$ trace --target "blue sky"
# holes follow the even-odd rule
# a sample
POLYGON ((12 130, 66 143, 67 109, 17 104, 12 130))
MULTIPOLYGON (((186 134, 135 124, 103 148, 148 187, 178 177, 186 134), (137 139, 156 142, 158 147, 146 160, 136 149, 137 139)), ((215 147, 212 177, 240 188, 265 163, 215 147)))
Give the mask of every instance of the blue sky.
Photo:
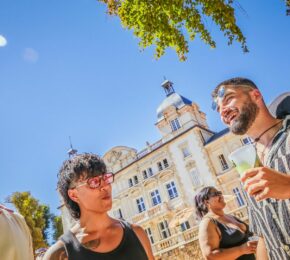
POLYGON ((290 17, 285 15, 285 3, 281 0, 254 1, 246 0, 240 2, 246 13, 239 8, 237 12, 238 23, 247 38, 250 54, 243 54, 238 43, 228 47, 226 41, 214 25, 209 24, 217 45, 216 49, 212 50, 198 39, 191 43, 187 62, 179 62, 175 53, 171 49, 159 60, 153 59, 154 49, 149 48, 142 52, 138 48, 138 41, 130 31, 122 29, 118 19, 110 17, 105 13, 105 6, 94 0, 71 1, 67 0, 25 0, 0 0, 0 34, 6 38, 8 43, 5 47, 0 47, 0 115, 1 121, 0 148, 1 175, 0 202, 14 191, 29 191, 43 203, 48 204, 54 213, 58 213, 57 208, 59 202, 56 190, 56 175, 69 147, 69 136, 72 136, 73 145, 81 152, 93 152, 102 155, 111 148, 118 145, 123 145, 142 150, 147 140, 151 143, 161 138, 154 125, 156 121, 156 109, 166 96, 160 86, 164 76, 174 82, 175 91, 200 104, 200 109, 206 113, 210 127, 216 131, 224 129, 217 114, 210 109, 210 93, 213 87, 222 80, 235 76, 245 76, 255 81, 264 94, 266 102, 270 102, 275 96, 290 89, 289 75, 290 47, 290 17))

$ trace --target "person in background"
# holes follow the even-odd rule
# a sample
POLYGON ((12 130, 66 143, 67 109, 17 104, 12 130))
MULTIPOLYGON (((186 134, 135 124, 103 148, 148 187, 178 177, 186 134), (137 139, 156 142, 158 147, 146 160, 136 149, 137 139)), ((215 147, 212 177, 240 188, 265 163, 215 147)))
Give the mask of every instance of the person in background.
POLYGON ((236 259, 241 260, 255 260, 255 253, 257 245, 257 241, 249 241, 250 231, 249 233, 248 225, 239 219, 232 215, 228 215, 224 213, 224 208, 226 205, 222 193, 215 188, 210 186, 204 188, 197 193, 194 200, 197 215, 201 220, 199 227, 199 242, 202 253, 205 259, 216 260, 232 260, 236 259))
POLYGON ((281 94, 272 101, 268 106, 269 111, 273 117, 280 119, 282 119, 286 117, 286 116, 290 114, 290 92, 286 92, 281 94))
POLYGON ((108 213, 112 206, 112 195, 111 184, 114 180, 114 175, 106 170, 106 166, 102 160, 96 155, 92 154, 79 154, 64 162, 60 170, 58 177, 58 189, 72 217, 79 221, 76 225, 62 236, 45 254, 44 259, 49 260, 63 259, 76 260, 107 260, 111 259, 124 260, 149 260, 154 259, 149 240, 144 230, 139 226, 130 224, 110 217, 108 213))
POLYGON ((23 217, 19 214, 9 209, 2 205, 0 205, 0 259, 7 260, 34 260, 32 244, 32 240, 29 229, 23 217))
POLYGON ((228 126, 231 132, 237 135, 242 135, 247 134, 253 141, 256 147, 257 153, 263 166, 250 169, 246 171, 241 179, 244 185, 249 208, 248 212, 249 216, 250 230, 254 233, 259 235, 260 237, 257 249, 257 259, 285 260, 290 258, 290 151, 290 130, 289 97, 285 96, 286 99, 281 100, 281 104, 274 104, 277 109, 276 113, 271 111, 279 117, 274 117, 270 112, 263 99, 263 96, 254 82, 245 78, 232 78, 219 84, 212 93, 213 101, 213 108, 217 109, 222 121, 228 126))

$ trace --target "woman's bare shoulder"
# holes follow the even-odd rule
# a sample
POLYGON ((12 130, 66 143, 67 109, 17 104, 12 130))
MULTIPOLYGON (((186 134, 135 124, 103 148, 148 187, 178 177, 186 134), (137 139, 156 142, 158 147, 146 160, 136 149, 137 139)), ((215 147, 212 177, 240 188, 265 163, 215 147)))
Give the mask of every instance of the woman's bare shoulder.
POLYGON ((204 217, 203 217, 199 224, 199 226, 203 226, 204 227, 215 225, 214 218, 206 216, 204 217))

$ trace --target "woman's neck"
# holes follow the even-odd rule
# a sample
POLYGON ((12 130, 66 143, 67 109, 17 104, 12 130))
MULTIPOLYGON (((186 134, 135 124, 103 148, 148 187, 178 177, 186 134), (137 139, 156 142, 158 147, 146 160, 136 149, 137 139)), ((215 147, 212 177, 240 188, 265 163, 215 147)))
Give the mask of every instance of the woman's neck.
POLYGON ((223 209, 211 209, 210 211, 209 209, 208 215, 217 216, 217 217, 221 217, 225 215, 223 209))
POLYGON ((115 221, 110 217, 109 217, 107 213, 100 213, 102 214, 91 212, 87 212, 89 213, 82 214, 79 223, 79 228, 83 230, 86 233, 93 233, 101 231, 105 229, 111 225, 115 221))

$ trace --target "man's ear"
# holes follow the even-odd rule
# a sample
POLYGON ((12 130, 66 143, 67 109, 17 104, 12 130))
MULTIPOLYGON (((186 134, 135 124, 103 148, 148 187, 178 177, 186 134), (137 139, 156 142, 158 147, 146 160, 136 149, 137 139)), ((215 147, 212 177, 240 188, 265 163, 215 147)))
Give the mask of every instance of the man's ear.
POLYGON ((251 91, 251 95, 254 101, 259 101, 263 100, 263 97, 261 93, 258 89, 254 89, 251 91))
POLYGON ((72 201, 77 202, 75 203, 79 202, 78 195, 78 191, 75 189, 69 189, 67 192, 69 197, 72 201))

